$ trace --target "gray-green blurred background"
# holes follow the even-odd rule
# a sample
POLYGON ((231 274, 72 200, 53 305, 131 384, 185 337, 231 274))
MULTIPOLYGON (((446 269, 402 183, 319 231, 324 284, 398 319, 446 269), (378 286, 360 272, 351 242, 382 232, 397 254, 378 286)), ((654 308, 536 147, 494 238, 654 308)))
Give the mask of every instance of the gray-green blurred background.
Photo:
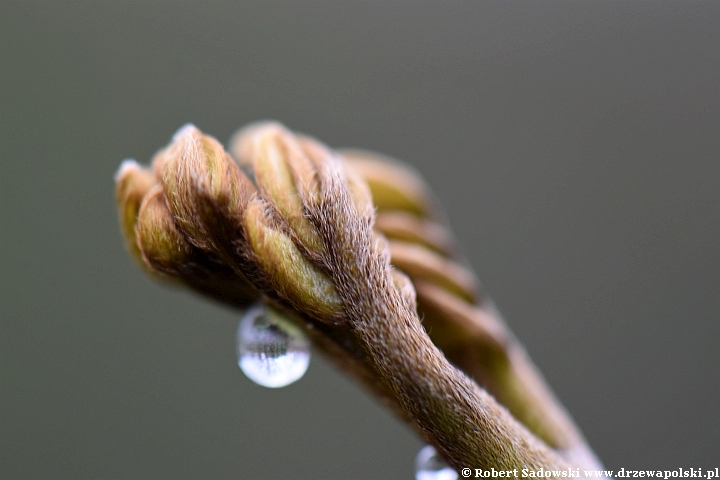
POLYGON ((281 390, 265 390, 243 377, 235 362, 234 337, 239 315, 191 294, 152 283, 125 253, 114 206, 113 174, 124 157, 145 162, 188 121, 225 142, 241 124, 272 117, 335 146, 358 146, 385 152, 413 164, 427 179, 446 208, 457 237, 492 297, 609 469, 720 467, 720 225, 720 3, 716 2, 116 2, 40 2, 0 0, 0 478, 74 478, 411 479, 419 439, 359 389, 316 357, 303 381, 281 390))

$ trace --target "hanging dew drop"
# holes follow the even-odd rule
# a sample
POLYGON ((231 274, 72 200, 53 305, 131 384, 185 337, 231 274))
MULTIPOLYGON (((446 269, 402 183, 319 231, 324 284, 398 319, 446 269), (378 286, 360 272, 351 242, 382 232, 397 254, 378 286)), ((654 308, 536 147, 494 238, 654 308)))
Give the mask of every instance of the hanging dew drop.
POLYGON ((458 480, 458 473, 450 467, 438 454, 434 447, 430 445, 425 445, 418 453, 415 460, 415 480, 458 480))
POLYGON ((263 304, 259 303, 250 308, 240 322, 237 331, 237 354, 239 367, 248 378, 259 385, 270 388, 278 388, 286 386, 300 379, 306 372, 310 359, 310 343, 304 333, 275 310, 263 304))

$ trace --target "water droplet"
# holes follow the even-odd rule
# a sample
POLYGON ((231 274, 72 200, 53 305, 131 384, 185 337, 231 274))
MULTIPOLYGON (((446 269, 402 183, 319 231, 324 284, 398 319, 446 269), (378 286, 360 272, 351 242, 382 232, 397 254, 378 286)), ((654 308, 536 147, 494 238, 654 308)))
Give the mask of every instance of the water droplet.
POLYGON ((278 312, 259 303, 250 308, 238 325, 237 334, 237 347, 238 365, 246 376, 259 385, 271 388, 284 387, 300 379, 308 368, 310 357, 310 343, 302 330, 287 320, 278 312))
POLYGON ((418 453, 415 460, 415 476, 416 480, 458 480, 458 473, 450 467, 438 454, 434 447, 430 445, 425 445, 418 453))

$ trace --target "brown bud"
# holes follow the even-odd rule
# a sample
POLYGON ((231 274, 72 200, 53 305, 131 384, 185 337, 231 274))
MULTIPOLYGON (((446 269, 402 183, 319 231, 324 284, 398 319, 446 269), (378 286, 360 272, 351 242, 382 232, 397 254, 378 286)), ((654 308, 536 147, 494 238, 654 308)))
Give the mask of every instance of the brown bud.
POLYGON ((235 147, 244 165, 252 168, 258 188, 262 194, 277 210, 283 220, 287 222, 299 241, 310 251, 323 252, 324 246, 314 227, 307 217, 304 202, 310 201, 312 196, 317 194, 317 182, 314 165, 303 150, 294 134, 278 123, 268 122, 253 125, 245 129, 236 136, 235 147))
POLYGON ((161 184, 152 188, 143 201, 139 213, 136 228, 136 239, 143 258, 147 265, 160 272, 175 276, 179 276, 184 266, 190 258, 192 253, 192 248, 183 235, 176 227, 172 214, 168 208, 161 184))
POLYGON ((390 241, 391 263, 406 274, 415 282, 419 280, 427 281, 439 286, 459 297, 471 303, 475 301, 477 282, 472 272, 455 262, 439 255, 420 245, 397 241, 390 241))
POLYGON ((375 223, 375 228, 390 239, 403 241, 411 243, 416 243, 433 250, 444 255, 449 255, 453 250, 453 240, 447 228, 436 222, 402 211, 388 211, 378 214, 375 223))
POLYGON ((417 301, 415 288, 409 277, 397 269, 392 269, 391 273, 394 285, 400 292, 403 297, 408 303, 413 311, 417 310, 417 301))
MULTIPOLYGON (((493 355, 504 356, 510 339, 505 328, 496 317, 464 301, 436 284, 427 281, 417 280, 415 286, 424 316, 424 326, 430 335, 434 343, 445 352, 454 352, 458 349, 465 348, 469 345, 476 345, 478 350, 489 349, 493 355)), ((461 364, 461 359, 452 358, 451 360, 461 364)))
POLYGON ((243 239, 243 225, 242 220, 249 196, 255 188, 216 139, 203 134, 193 125, 187 125, 177 132, 168 148, 159 154, 162 171, 162 182, 169 207, 175 218, 177 225, 186 235, 191 243, 199 248, 213 253, 232 265, 237 260, 234 256, 236 251, 235 244, 243 239))
POLYGON ((378 211, 391 210, 403 210, 420 215, 428 216, 432 209, 432 202, 424 183, 416 172, 409 167, 391 158, 375 153, 362 150, 344 149, 337 152, 351 165, 353 170, 366 181, 371 193, 374 204, 378 211))
POLYGON ((273 224, 273 220, 270 216, 269 205, 256 196, 248 205, 246 216, 246 226, 249 242, 255 254, 255 258, 280 296, 297 306, 302 310, 316 315, 321 319, 337 318, 341 314, 343 306, 332 279, 322 272, 305 257, 295 244, 292 239, 273 224))
POLYGON ((132 255, 140 264, 144 265, 141 253, 136 241, 135 230, 138 214, 143 198, 156 182, 155 178, 152 172, 142 167, 133 160, 124 160, 115 176, 116 186, 116 198, 121 228, 128 249, 132 255))
POLYGON ((169 147, 165 147, 157 152, 153 157, 151 161, 151 167, 158 182, 162 177, 162 173, 164 168, 164 164, 168 154, 169 147))
POLYGON ((356 208, 361 215, 373 215, 375 210, 375 206, 373 202, 372 194, 368 185, 361 175, 354 169, 353 164, 343 159, 343 164, 349 191, 352 197, 353 202, 356 208))
POLYGON ((229 151, 232 156, 246 172, 252 173, 254 166, 254 159, 256 155, 257 142, 255 140, 256 135, 261 132, 271 128, 284 128, 279 122, 267 120, 268 121, 260 121, 252 123, 241 128, 234 133, 229 142, 229 151))

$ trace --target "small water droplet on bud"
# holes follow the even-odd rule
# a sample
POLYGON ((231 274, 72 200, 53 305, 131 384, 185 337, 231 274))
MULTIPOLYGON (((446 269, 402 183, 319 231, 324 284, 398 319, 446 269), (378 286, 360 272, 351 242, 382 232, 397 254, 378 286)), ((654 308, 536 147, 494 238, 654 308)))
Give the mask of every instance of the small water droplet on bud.
POLYGON ((238 325, 237 334, 237 354, 239 367, 248 378, 259 385, 270 388, 278 388, 286 386, 300 379, 306 372, 310 359, 310 342, 302 330, 282 316, 279 312, 261 303, 257 303, 248 310, 238 325))

